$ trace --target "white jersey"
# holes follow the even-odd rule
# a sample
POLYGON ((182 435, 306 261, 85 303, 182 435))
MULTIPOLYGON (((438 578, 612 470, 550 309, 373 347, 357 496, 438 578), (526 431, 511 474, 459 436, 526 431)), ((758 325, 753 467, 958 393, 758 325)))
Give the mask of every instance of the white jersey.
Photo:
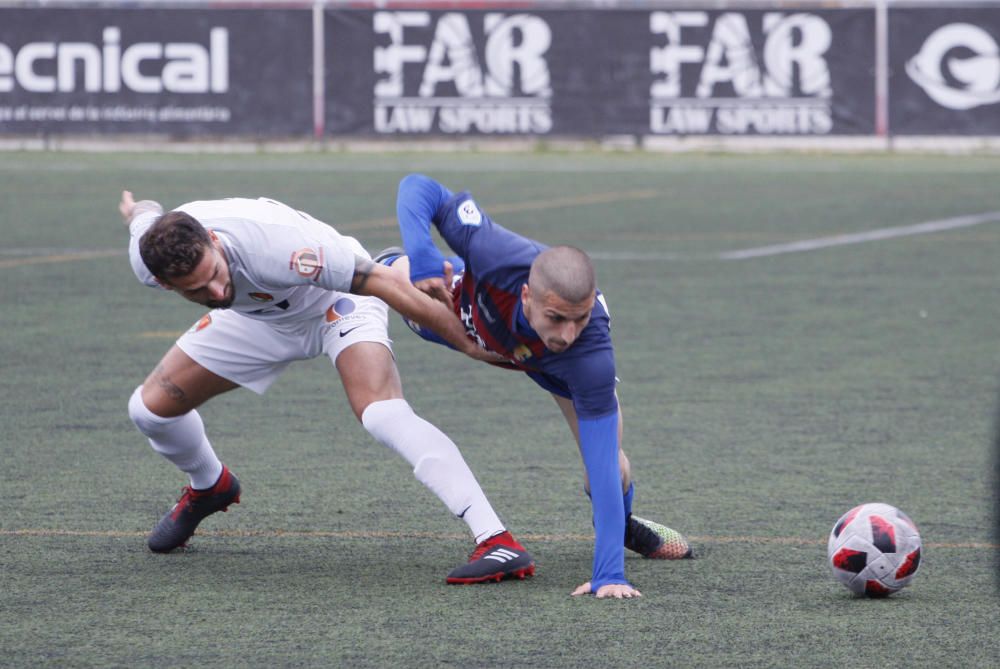
MULTIPOLYGON (((247 317, 273 323, 298 321, 323 315, 329 303, 330 291, 349 292, 357 256, 368 258, 368 254, 356 239, 341 235, 328 225, 277 201, 264 198, 256 199, 232 198, 188 203, 175 208, 190 215, 218 236, 227 258, 235 296, 230 309, 247 317)), ((131 222, 129 254, 133 271, 141 282, 150 286, 160 286, 141 259, 138 241, 160 214, 146 211, 131 222)))

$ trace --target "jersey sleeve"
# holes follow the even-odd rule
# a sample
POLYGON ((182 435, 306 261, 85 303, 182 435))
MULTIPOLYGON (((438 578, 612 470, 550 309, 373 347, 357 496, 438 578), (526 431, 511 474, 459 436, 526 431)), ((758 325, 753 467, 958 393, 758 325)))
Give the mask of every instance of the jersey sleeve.
POLYGON ((430 229, 441 206, 452 197, 451 192, 434 180, 424 175, 412 174, 405 177, 400 183, 397 196, 397 218, 404 247, 410 260, 410 277, 412 282, 427 278, 444 276, 443 266, 444 256, 434 244, 430 229))
POLYGON ((350 291, 356 263, 356 252, 340 238, 317 231, 307 231, 298 226, 277 226, 261 227, 251 226, 240 237, 240 247, 237 252, 246 254, 243 265, 248 275, 259 285, 277 288, 287 288, 305 285, 314 285, 329 290, 344 292, 350 291))
POLYGON ((430 232, 431 225, 435 226, 448 246, 465 262, 467 269, 474 269, 476 276, 485 277, 494 272, 507 273, 513 268, 527 268, 535 256, 547 246, 515 234, 492 221, 480 208, 468 191, 454 194, 434 180, 422 175, 409 175, 401 181, 397 203, 397 215, 405 248, 410 258, 412 282, 431 277, 442 277, 444 257, 434 244, 430 232))
POLYGON ((625 515, 618 454, 618 410, 611 414, 597 418, 579 419, 580 448, 590 485, 595 533, 595 542, 591 583, 591 592, 596 593, 601 586, 611 584, 628 584, 625 575, 624 547, 625 515))
POLYGON ((130 236, 129 249, 129 258, 132 269, 137 279, 146 286, 162 288, 142 260, 139 248, 139 242, 144 234, 160 215, 160 212, 148 211, 134 218, 129 225, 130 236))
POLYGON ((624 573, 624 505, 618 456, 618 401, 615 393, 616 379, 614 354, 610 336, 610 320, 603 305, 596 305, 591 320, 581 336, 567 352, 554 356, 546 370, 561 379, 569 389, 577 416, 581 453, 590 483, 595 535, 592 593, 605 584, 627 584, 624 573))
POLYGON ((577 417, 581 451, 591 488, 591 498, 595 530, 595 542, 592 587, 594 593, 602 584, 627 583, 624 574, 624 505, 621 487, 618 454, 618 405, 615 393, 615 378, 613 352, 609 346, 592 350, 573 363, 575 374, 570 375, 569 384, 577 417))
POLYGON ((228 200, 193 202, 179 207, 221 238, 230 261, 238 264, 256 285, 278 289, 309 285, 342 292, 349 292, 356 264, 356 255, 365 251, 351 238, 342 236, 326 224, 275 200, 264 198, 254 200, 236 198, 228 200))
POLYGON ((598 418, 617 410, 618 404, 615 392, 617 383, 615 358, 610 332, 610 319, 602 304, 598 302, 595 306, 590 321, 579 338, 568 351, 551 357, 544 371, 562 380, 569 389, 577 415, 582 419, 598 418))

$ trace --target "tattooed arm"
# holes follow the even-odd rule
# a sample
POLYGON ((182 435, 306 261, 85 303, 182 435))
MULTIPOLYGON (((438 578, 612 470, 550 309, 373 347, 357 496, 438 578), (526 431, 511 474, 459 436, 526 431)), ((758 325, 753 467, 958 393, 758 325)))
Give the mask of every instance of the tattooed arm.
POLYGON ((459 318, 445 304, 431 298, 413 286, 404 275, 358 255, 351 285, 351 293, 377 297, 408 319, 418 322, 437 333, 459 351, 481 361, 496 362, 499 356, 480 348, 467 334, 459 318))

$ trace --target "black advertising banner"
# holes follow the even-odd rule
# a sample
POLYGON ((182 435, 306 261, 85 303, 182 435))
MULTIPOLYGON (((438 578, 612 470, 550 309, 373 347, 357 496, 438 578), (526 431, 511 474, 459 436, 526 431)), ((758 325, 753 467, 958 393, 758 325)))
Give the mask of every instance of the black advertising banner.
POLYGON ((111 9, 1 8, 0 13, 0 134, 153 133, 175 136, 208 135, 308 136, 313 132, 311 14, 308 10, 111 9))
POLYGON ((494 10, 442 11, 407 9, 378 11, 328 10, 326 17, 326 130, 330 133, 392 136, 459 135, 788 135, 869 134, 874 132, 874 10, 866 10, 600 10, 494 10))
POLYGON ((649 15, 649 30, 653 36, 649 63, 653 76, 649 100, 650 133, 662 135, 720 134, 725 135, 800 135, 805 136, 871 134, 875 128, 875 12, 868 9, 823 10, 780 8, 772 10, 715 11, 687 10, 655 11, 649 15))
MULTIPOLYGON (((465 11, 447 12, 422 10, 380 11, 329 10, 326 15, 326 130, 333 134, 368 134, 396 136, 487 134, 492 135, 544 135, 554 131, 552 58, 553 30, 546 13, 512 13, 501 11, 465 11)), ((573 125, 558 130, 592 135, 597 128, 573 125)), ((573 11, 564 15, 569 22, 586 13, 573 11)))
POLYGON ((890 96, 889 117, 891 133, 905 135, 994 135, 1000 133, 1000 6, 979 8, 961 7, 942 9, 907 8, 889 10, 890 73, 889 86, 890 96))

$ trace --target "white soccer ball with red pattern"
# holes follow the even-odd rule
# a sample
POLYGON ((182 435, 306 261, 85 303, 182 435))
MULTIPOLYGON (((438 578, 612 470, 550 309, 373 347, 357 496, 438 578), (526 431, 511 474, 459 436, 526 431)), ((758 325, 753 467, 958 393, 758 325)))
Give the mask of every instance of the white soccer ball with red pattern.
POLYGON ((853 508, 842 516, 833 527, 828 540, 828 560, 837 579, 853 592, 871 597, 885 597, 908 585, 916 574, 921 559, 921 540, 917 527, 909 517, 894 506, 882 503, 867 503, 853 508))

